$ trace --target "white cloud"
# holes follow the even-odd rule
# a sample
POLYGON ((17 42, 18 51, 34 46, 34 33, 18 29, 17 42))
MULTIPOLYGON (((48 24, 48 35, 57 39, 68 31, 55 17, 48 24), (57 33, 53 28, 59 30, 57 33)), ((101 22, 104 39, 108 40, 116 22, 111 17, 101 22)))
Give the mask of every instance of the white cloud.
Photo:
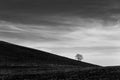
MULTIPOLYGON (((88 25, 89 27, 88 28, 78 27, 76 30, 76 31, 66 34, 64 36, 66 39, 66 43, 69 45, 75 47, 84 46, 88 47, 86 46, 120 46, 120 37, 119 39, 120 31, 120 27, 113 27, 115 26, 119 26, 119 24, 115 25, 114 25, 107 27, 103 25, 102 24, 99 28, 97 25, 93 27, 94 26, 90 26, 88 25)), ((65 43, 64 40, 63 43, 65 43)), ((86 23, 85 25, 87 25, 86 23)))

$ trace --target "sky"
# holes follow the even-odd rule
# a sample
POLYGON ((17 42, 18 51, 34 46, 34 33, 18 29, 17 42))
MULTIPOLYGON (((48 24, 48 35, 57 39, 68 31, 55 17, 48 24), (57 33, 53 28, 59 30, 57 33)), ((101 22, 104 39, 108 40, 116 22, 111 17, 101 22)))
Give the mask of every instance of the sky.
POLYGON ((120 2, 119 0, 0 0, 0 40, 6 41, 20 45, 46 51, 55 54, 75 59, 75 55, 78 54, 82 54, 84 58, 82 61, 83 61, 104 66, 111 66, 120 65, 120 4, 119 6, 120 2))

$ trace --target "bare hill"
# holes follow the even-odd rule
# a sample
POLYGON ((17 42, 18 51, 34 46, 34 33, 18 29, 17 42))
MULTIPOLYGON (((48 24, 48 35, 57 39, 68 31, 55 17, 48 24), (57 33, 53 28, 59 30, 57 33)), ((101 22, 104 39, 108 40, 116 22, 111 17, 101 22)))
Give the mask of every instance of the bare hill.
POLYGON ((3 65, 19 64, 35 64, 33 65, 37 64, 35 65, 48 64, 63 65, 71 65, 85 67, 94 67, 98 65, 92 65, 94 64, 87 63, 80 61, 78 61, 64 57, 60 56, 47 52, 34 49, 21 46, 17 45, 2 41, 0 41, 0 61, 1 65, 5 64, 3 65))

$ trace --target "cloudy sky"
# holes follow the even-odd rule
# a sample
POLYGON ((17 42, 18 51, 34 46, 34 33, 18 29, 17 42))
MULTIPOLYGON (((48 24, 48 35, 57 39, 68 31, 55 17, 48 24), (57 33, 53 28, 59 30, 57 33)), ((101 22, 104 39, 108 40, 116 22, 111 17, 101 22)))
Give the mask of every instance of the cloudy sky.
POLYGON ((108 66, 109 65, 120 65, 120 1, 118 0, 0 0, 0 40, 2 40, 29 47, 47 51, 56 54, 67 57, 72 58, 77 54, 82 54, 84 58, 83 61, 84 61, 100 65, 108 66))

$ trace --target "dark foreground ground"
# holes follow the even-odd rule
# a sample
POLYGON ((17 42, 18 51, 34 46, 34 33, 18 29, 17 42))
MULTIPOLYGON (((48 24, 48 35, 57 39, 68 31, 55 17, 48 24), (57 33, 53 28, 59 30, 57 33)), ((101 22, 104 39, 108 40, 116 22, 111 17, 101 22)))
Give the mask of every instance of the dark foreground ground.
POLYGON ((62 69, 62 67, 54 69, 50 68, 52 69, 47 69, 46 67, 46 69, 35 67, 8 67, 10 68, 6 67, 1 67, 0 72, 0 80, 120 80, 120 67, 106 67, 92 68, 88 68, 82 69, 82 70, 76 67, 76 68, 74 67, 73 69, 72 67, 68 69, 69 68, 64 69, 66 68, 62 69))

